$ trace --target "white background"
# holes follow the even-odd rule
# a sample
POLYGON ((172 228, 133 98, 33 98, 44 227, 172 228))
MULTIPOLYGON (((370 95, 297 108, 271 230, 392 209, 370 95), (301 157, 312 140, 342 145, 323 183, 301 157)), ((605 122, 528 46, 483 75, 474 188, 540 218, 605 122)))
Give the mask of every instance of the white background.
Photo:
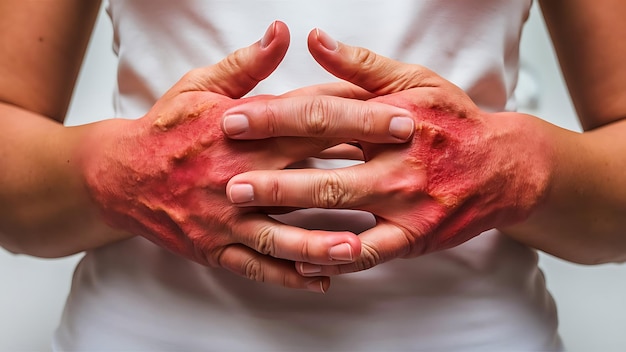
MULTIPOLYGON (((546 274, 549 288, 557 301, 563 339, 569 351, 626 351, 626 265, 605 265, 590 267, 574 265, 546 256, 541 256, 541 265, 546 274)), ((80 256, 54 260, 44 260, 22 256, 14 256, 0 248, 0 351, 49 351, 50 336, 60 316, 65 297, 68 291, 73 268, 80 256)), ((520 92, 522 100, 529 102, 523 109, 569 129, 579 129, 566 93, 538 10, 534 8, 523 37, 522 52, 524 72, 520 92), (537 94, 537 106, 532 104, 534 94, 537 94)), ((68 124, 80 124, 113 116, 111 100, 111 92, 115 79, 115 59, 111 50, 112 34, 108 17, 103 13, 99 19, 69 114, 68 124)))

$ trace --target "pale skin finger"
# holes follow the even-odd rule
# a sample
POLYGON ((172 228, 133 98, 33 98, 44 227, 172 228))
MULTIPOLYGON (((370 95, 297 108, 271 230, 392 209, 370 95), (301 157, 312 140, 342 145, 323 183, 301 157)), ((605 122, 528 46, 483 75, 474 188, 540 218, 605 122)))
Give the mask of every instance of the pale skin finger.
POLYGON ((237 50, 215 65, 197 68, 189 72, 178 81, 163 97, 167 97, 190 91, 208 91, 233 98, 239 98, 246 94, 260 82, 272 73, 283 59, 289 45, 290 35, 287 27, 282 21, 275 21, 270 25, 261 39, 254 44, 237 50))
POLYGON ((243 244, 261 253, 274 257, 297 261, 304 261, 319 264, 333 264, 350 262, 360 255, 361 243, 357 235, 346 231, 337 232, 310 230, 284 224, 269 218, 265 214, 251 213, 243 215, 233 227, 233 231, 239 234, 237 239, 243 244))
POLYGON ((308 42, 309 51, 318 63, 328 71, 339 78, 344 79, 378 96, 419 87, 438 87, 444 84, 449 84, 438 75, 422 66, 411 64, 404 64, 379 55, 364 48, 350 46, 337 41, 320 29, 315 29, 309 33, 308 42))
POLYGON ((388 177, 393 172, 389 167, 398 167, 391 164, 387 165, 382 158, 370 160, 364 163, 348 167, 327 170, 319 169, 256 170, 236 175, 228 181, 226 192, 230 202, 240 207, 263 206, 274 206, 306 208, 355 209, 370 211, 376 211, 380 200, 392 201, 401 188, 410 184, 412 190, 416 191, 425 186, 421 172, 410 178, 388 177))
POLYGON ((308 275, 304 276, 298 273, 294 267, 293 262, 278 259, 262 255, 244 246, 236 245, 225 247, 219 258, 219 262, 220 266, 240 276, 242 276, 254 281, 275 284, 290 288, 303 289, 318 293, 326 293, 330 286, 330 278, 316 275, 308 275))
POLYGON ((304 276, 314 277, 323 276, 332 276, 366 270, 393 259, 403 257, 416 251, 421 252, 425 252, 426 248, 414 249, 418 246, 425 246, 425 242, 416 241, 413 235, 399 227, 384 220, 376 219, 379 223, 374 227, 360 234, 360 238, 362 242, 362 248, 361 255, 351 263, 335 265, 318 265, 313 263, 303 262, 297 262, 295 265, 296 270, 304 276))
POLYGON ((389 105, 331 96, 293 96, 264 101, 257 101, 240 105, 225 112, 222 123, 222 129, 227 136, 234 139, 259 139, 282 136, 325 137, 347 138, 345 140, 358 140, 376 143, 404 143, 412 136, 414 129, 414 122, 412 116, 407 110, 389 105))
POLYGON ((227 185, 227 194, 230 201, 240 207, 261 206, 281 206, 305 208, 311 208, 360 209, 372 196, 372 186, 375 182, 377 175, 371 172, 366 172, 370 165, 364 164, 346 168, 329 170, 309 169, 298 169, 263 171, 253 171, 234 176, 227 185))

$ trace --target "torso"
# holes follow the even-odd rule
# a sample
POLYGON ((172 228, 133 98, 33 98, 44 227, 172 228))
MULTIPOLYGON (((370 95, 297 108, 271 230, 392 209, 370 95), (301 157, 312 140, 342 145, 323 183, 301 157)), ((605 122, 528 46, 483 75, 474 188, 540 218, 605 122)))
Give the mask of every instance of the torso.
MULTIPOLYGON (((415 259, 394 261, 364 272, 334 278, 330 292, 321 295, 255 283, 215 268, 206 268, 180 258, 139 237, 91 251, 79 265, 62 322, 55 337, 56 349, 223 350, 253 349, 258 350, 544 350, 559 349, 555 306, 546 290, 535 252, 492 230, 456 248, 415 259)), ((189 69, 214 63, 230 52, 257 40, 274 19, 284 20, 292 31, 292 45, 283 65, 252 93, 280 93, 305 85, 329 81, 333 78, 317 66, 306 50, 306 33, 318 26, 345 43, 364 46, 398 60, 425 65, 461 87, 484 109, 496 111, 514 108, 513 91, 517 77, 519 36, 530 6, 530 1, 487 0, 483 1, 293 1, 111 0, 109 8, 115 30, 115 46, 120 59, 116 112, 118 116, 135 117, 143 115, 156 99, 189 69)), ((373 220, 369 214, 340 211, 313 210, 282 219, 292 223, 314 223, 329 229, 350 224, 358 228, 370 226, 373 220)))

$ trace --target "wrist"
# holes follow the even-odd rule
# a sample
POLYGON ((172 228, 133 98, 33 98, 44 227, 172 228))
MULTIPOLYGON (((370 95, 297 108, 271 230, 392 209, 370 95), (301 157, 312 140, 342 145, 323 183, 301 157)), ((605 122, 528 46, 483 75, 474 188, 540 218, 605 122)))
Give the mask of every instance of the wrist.
POLYGON ((493 147, 498 149, 500 162, 497 166, 508 181, 508 186, 502 191, 507 193, 506 197, 510 197, 509 202, 514 208, 514 215, 505 226, 525 222, 548 200, 553 188, 555 176, 558 172, 558 144, 548 130, 551 125, 531 115, 511 112, 488 114, 487 122, 494 129, 497 140, 493 147))
MULTIPOLYGON (((95 247, 119 240, 131 237, 130 233, 114 226, 104 215, 105 205, 100 197, 96 197, 97 190, 112 177, 106 170, 111 167, 106 160, 118 154, 130 132, 135 130, 136 121, 121 119, 109 119, 92 124, 74 127, 72 133, 73 146, 71 154, 74 161, 71 165, 73 169, 72 174, 76 176, 76 184, 82 197, 84 225, 86 240, 83 245, 85 249, 95 247)), ((109 170, 110 174, 115 171, 109 170)))

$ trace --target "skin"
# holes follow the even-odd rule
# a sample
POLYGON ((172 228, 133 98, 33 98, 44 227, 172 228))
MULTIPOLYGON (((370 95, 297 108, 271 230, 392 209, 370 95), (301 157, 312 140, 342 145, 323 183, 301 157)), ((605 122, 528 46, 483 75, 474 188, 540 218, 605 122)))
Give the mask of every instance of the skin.
MULTIPOLYGON (((238 202, 239 206, 290 206, 364 209, 377 216, 377 226, 360 235, 363 248, 360 258, 355 263, 333 266, 319 266, 300 263, 297 269, 302 273, 330 275, 363 270, 398 257, 410 257, 459 244, 489 228, 498 228, 516 240, 574 262, 589 264, 624 261, 626 254, 626 218, 626 185, 621 181, 625 167, 626 99, 626 47, 621 39, 626 33, 626 26, 614 18, 626 4, 607 0, 601 5, 583 1, 542 2, 542 6, 585 132, 579 133, 564 130, 532 116, 518 113, 488 113, 479 110, 458 88, 422 67, 400 63, 380 56, 368 50, 338 43, 319 30, 309 35, 309 48, 314 58, 331 73, 357 86, 340 95, 369 99, 368 95, 357 92, 364 90, 375 96, 373 100, 407 108, 416 114, 414 140, 407 146, 372 146, 362 142, 365 164, 337 170, 251 172, 233 177, 228 186, 250 184, 255 196, 247 202, 238 202)), ((258 102, 236 107, 236 112, 262 122, 270 116, 277 126, 281 117, 293 119, 293 105, 302 106, 297 120, 304 126, 308 123, 307 110, 316 100, 303 96, 295 99, 275 100, 261 106, 258 102)), ((351 117, 334 123, 333 134, 341 135, 368 124, 368 120, 351 117)), ((282 129, 285 136, 312 136, 316 133, 302 133, 303 128, 282 129)), ((276 136, 273 131, 256 130, 248 132, 250 137, 276 136)), ((341 106, 325 105, 329 116, 334 116, 341 106)), ((311 87, 306 91, 323 93, 328 87, 311 87)), ((246 134, 232 137, 245 140, 246 134)), ((346 85, 333 88, 336 92, 346 85)))
MULTIPOLYGON (((69 129, 58 123, 63 120, 99 4, 95 1, 60 0, 53 3, 7 0, 0 3, 1 47, 4 54, 0 58, 0 122, 5 138, 0 148, 5 172, 0 175, 0 243, 11 251, 47 257, 61 256, 96 247, 132 236, 128 230, 141 232, 150 239, 201 261, 221 263, 227 251, 235 258, 227 265, 238 274, 292 287, 316 286, 312 290, 326 290, 326 283, 296 276, 289 261, 279 261, 262 253, 273 246, 257 246, 261 254, 244 244, 267 242, 255 240, 266 236, 289 238, 296 229, 278 230, 282 225, 268 222, 264 211, 241 210, 251 224, 268 223, 238 237, 219 236, 199 255, 197 236, 185 237, 201 218, 215 219, 200 213, 180 214, 178 209, 198 204, 190 189, 200 187, 196 194, 213 195, 228 174, 215 175, 216 187, 188 177, 199 171, 198 161, 214 160, 202 149, 217 145, 210 138, 191 136, 192 146, 177 145, 178 138, 163 138, 172 142, 172 150, 154 148, 164 136, 191 134, 192 126, 206 126, 197 121, 216 118, 226 109, 239 105, 229 101, 247 92, 247 72, 241 71, 241 62, 276 63, 242 56, 242 50, 219 65, 190 73, 158 105, 167 114, 160 114, 156 107, 138 123, 118 119, 69 129), (193 91, 211 91, 214 113, 201 113, 193 91), (190 185, 170 194, 161 182, 189 180, 190 185), (94 159, 111 166, 112 178, 96 182, 96 176, 107 173, 94 159), (149 198, 139 200, 133 187, 155 191, 149 198), (131 196, 137 209, 125 209, 120 199, 131 196), (181 220, 174 227, 152 219, 169 219, 181 220), (163 205, 180 196, 164 216, 163 205), (163 229, 172 230, 162 239, 155 234, 163 229), (160 157, 155 165, 144 164, 148 158, 160 157), (133 159, 131 153, 139 151, 145 158, 133 159), (132 170, 131 178, 114 174, 132 170), (136 170, 146 176, 136 181, 136 170), (88 157, 87 144, 95 156, 88 157), (150 205, 157 215, 149 216, 150 205), (194 163, 188 155, 199 157, 194 163)), ((522 209, 509 209, 504 201, 485 211, 505 215, 503 219, 475 219, 476 229, 493 224, 518 240, 570 260, 587 263, 624 260, 623 219, 625 189, 619 182, 625 162, 621 157, 625 110, 624 30, 620 16, 621 1, 606 0, 601 4, 575 0, 543 2, 542 6, 583 125, 590 132, 579 134, 564 131, 527 115, 502 114, 503 133, 518 141, 511 146, 528 145, 529 141, 547 141, 547 171, 542 168, 528 188, 537 192, 522 193, 522 209), (504 227, 510 220, 518 224, 504 227)), ((410 115, 419 134, 444 121, 444 126, 460 128, 466 123, 450 123, 447 118, 486 122, 497 119, 472 110, 472 104, 450 110, 448 115, 424 113, 424 108, 455 106, 458 92, 438 81, 411 66, 389 61, 366 50, 353 50, 342 44, 329 51, 327 38, 310 46, 314 57, 330 71, 360 87, 343 84, 330 87, 309 87, 272 101, 272 129, 264 131, 250 123, 249 131, 233 137, 246 138, 247 133, 263 136, 309 136, 310 155, 341 142, 361 140, 369 163, 380 160, 379 167, 398 171, 398 165, 416 165, 413 161, 391 158, 393 154, 403 157, 428 151, 428 144, 380 150, 364 142, 398 143, 390 128, 393 117, 410 115), (420 105, 414 88, 438 88, 443 103, 420 105), (341 111, 357 111, 349 120, 333 125, 323 123, 325 116, 342 116, 341 111), (305 129, 284 122, 284 110, 299 118, 305 129), (397 104, 410 110, 379 112, 385 104, 397 104), (290 110, 280 108, 280 102, 289 103, 290 110), (425 116, 423 122, 410 112, 425 116), (301 112, 294 115, 294 102, 301 112), (379 95, 378 101, 365 100, 379 95)), ((414 177, 416 184, 404 181, 390 196, 379 190, 361 198, 356 208, 368 203, 373 207, 392 209, 392 200, 420 199, 436 215, 446 214, 448 208, 482 193, 463 181, 452 187, 442 187, 451 178, 414 177), (442 189, 451 190, 451 198, 442 189)), ((373 239, 363 243, 365 249, 354 265, 327 267, 328 274, 366 268, 419 248, 405 241, 409 249, 400 250, 397 242, 373 239)), ((323 188, 327 191, 309 201, 343 199, 335 194, 358 194, 357 183, 323 188)), ((306 258, 301 242, 281 250, 294 260, 332 257, 329 247, 306 258)), ((350 233, 340 233, 343 261, 359 254, 360 244, 350 233)), ((444 145, 458 151, 456 157, 470 153, 466 141, 446 139, 444 145)), ((384 215, 398 239, 403 219, 395 214, 384 215)), ((360 157, 355 149, 341 145, 332 149, 330 155, 360 157)), ((304 192, 328 178, 321 173, 312 173, 309 182, 300 184, 304 192)), ((234 156, 227 148, 242 148, 218 143, 216 155, 234 156)), ((448 162, 442 157, 434 162, 442 176, 448 162)), ((485 134, 476 140, 489 141, 491 128, 476 128, 485 134)), ((302 139, 288 138, 285 150, 302 143, 302 139)), ((434 128, 428 137, 437 140, 445 131, 434 128)), ((210 215, 227 222, 226 216, 221 208, 210 215)), ((312 237, 326 241, 334 234, 315 233, 312 237)), ((290 154, 267 169, 281 167, 290 154)), ((359 172, 348 180, 369 179, 359 172)), ((244 172, 246 162, 232 162, 244 172)), ((416 167, 415 175, 430 173, 416 167)), ((452 229, 467 221, 466 214, 452 229)), ((501 172, 497 165, 485 169, 501 172)), ((217 198, 209 204, 224 205, 217 198)), ((233 198, 232 187, 225 190, 233 198)))
MULTIPOLYGON (((305 169, 269 172, 255 171, 233 177, 228 187, 249 184, 254 188, 254 198, 238 205, 242 206, 259 205, 359 209, 376 215, 376 226, 358 235, 364 247, 361 257, 357 262, 334 267, 322 267, 309 264, 299 266, 299 271, 322 271, 325 275, 363 270, 397 257, 413 257, 456 246, 493 227, 510 225, 525 220, 546 194, 552 153, 545 153, 548 143, 542 134, 526 133, 522 139, 517 136, 525 127, 523 120, 481 111, 462 90, 425 68, 414 65, 404 65, 376 56, 377 65, 390 67, 383 71, 377 66, 360 78, 362 62, 349 62, 346 58, 361 57, 353 52, 361 49, 344 46, 331 50, 321 46, 327 38, 320 38, 321 32, 313 31, 308 38, 312 53, 321 65, 340 78, 358 77, 354 80, 378 96, 369 102, 379 102, 408 109, 415 116, 413 140, 409 143, 394 146, 361 142, 365 164, 330 171, 305 169), (419 77, 405 82, 398 80, 400 76, 419 77), (525 150, 518 158, 510 158, 516 150, 525 150)), ((227 113, 243 113, 261 127, 269 116, 281 116, 283 107, 295 106, 284 102, 302 101, 305 97, 298 96, 292 99, 252 102, 230 109, 227 113)), ((329 123, 337 124, 338 116, 329 116, 329 123)), ((308 130, 291 128, 296 134, 308 130)), ((325 129, 323 135, 327 135, 330 129, 325 129)))
MULTIPOLYGON (((280 169, 346 140, 341 138, 258 141, 236 144, 224 138, 219 126, 223 111, 246 101, 239 99, 276 68, 287 50, 290 36, 285 25, 279 22, 272 24, 260 41, 237 51, 215 65, 192 70, 170 89, 145 116, 137 120, 114 119, 77 127, 63 127, 62 123, 100 2, 61 0, 55 3, 6 0, 0 6, 0 22, 3 27, 0 46, 5 49, 0 57, 0 125, 4 134, 0 152, 3 157, 3 171, 0 175, 0 244, 9 251, 44 257, 58 257, 101 246, 139 234, 165 248, 202 264, 228 269, 236 274, 258 281, 321 292, 328 289, 329 279, 324 277, 303 277, 294 270, 293 261, 306 261, 320 264, 345 263, 359 255, 361 241, 351 232, 328 233, 304 230, 280 224, 266 215, 232 206, 226 198, 226 183, 234 174, 258 168, 280 169), (279 231, 268 232, 263 229, 279 227, 279 231)), ((377 104, 373 113, 391 118, 409 112, 384 104, 377 104)), ((403 142, 387 137, 385 142, 403 142)), ((275 98, 266 96, 254 99, 271 100, 275 98)))

